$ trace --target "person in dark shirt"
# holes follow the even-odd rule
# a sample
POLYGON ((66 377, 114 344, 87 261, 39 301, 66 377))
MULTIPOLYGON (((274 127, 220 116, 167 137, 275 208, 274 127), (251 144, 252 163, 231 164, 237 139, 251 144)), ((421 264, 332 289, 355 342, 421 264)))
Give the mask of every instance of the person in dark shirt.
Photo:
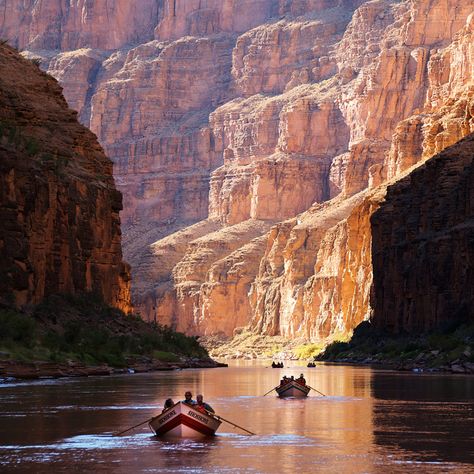
POLYGON ((296 380, 299 384, 304 385, 306 385, 306 381, 303 375, 304 374, 300 374, 300 377, 296 380))
POLYGON ((196 401, 192 399, 192 394, 190 391, 186 391, 185 394, 185 399, 181 402, 190 405, 196 405, 196 401))
POLYGON ((163 407, 162 413, 163 413, 174 406, 174 401, 170 398, 169 398, 165 401, 164 405, 164 409, 163 407))
POLYGON ((208 404, 203 401, 203 395, 199 394, 198 396, 197 394, 197 404, 195 408, 204 413, 208 412, 213 413, 215 413, 214 409, 208 404))

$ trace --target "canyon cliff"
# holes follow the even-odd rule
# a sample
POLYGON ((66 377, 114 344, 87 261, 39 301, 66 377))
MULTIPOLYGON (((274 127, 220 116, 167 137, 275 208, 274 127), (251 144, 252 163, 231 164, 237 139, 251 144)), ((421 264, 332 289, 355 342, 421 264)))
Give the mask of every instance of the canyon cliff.
POLYGON ((376 327, 393 332, 422 332, 465 321, 474 321, 473 267, 474 215, 473 201, 474 191, 474 133, 448 148, 399 181, 388 188, 384 202, 372 216, 373 262, 374 285, 373 300, 373 323, 376 327))
POLYGON ((77 112, 69 109, 57 81, 40 70, 37 64, 21 57, 16 50, 2 43, 0 50, 0 220, 0 303, 24 309, 40 303, 45 297, 56 294, 77 294, 89 292, 99 295, 105 302, 126 312, 131 311, 129 266, 122 261, 121 236, 119 212, 122 208, 121 194, 116 190, 112 173, 112 162, 106 157, 95 136, 77 121, 77 112))
MULTIPOLYGON (((396 258, 396 253, 373 257, 372 219, 395 187, 432 156, 473 132, 473 2, 462 0, 147 0, 142 3, 122 0, 107 3, 79 1, 53 5, 41 0, 24 1, 24 8, 13 9, 11 0, 3 0, 2 36, 34 58, 63 84, 66 98, 84 124, 91 127, 114 162, 117 185, 124 195, 123 226, 126 258, 133 264, 134 299, 142 316, 193 334, 219 334, 230 336, 243 325, 262 334, 318 340, 344 335, 372 315, 371 293, 375 290, 375 301, 381 301, 377 282, 373 287, 373 265, 385 265, 385 258, 396 258)), ((398 263, 386 264, 396 272, 398 263)))

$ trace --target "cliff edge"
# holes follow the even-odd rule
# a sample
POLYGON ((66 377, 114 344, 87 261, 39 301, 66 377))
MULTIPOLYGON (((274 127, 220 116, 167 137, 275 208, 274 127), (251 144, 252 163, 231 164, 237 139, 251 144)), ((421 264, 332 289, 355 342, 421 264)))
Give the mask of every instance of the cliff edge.
POLYGON ((2 43, 0 52, 0 223, 0 303, 25 308, 40 303, 45 297, 58 293, 76 294, 83 292, 94 292, 108 304, 126 312, 131 311, 129 267, 122 259, 120 222, 119 213, 122 208, 121 194, 116 190, 112 173, 112 163, 105 155, 95 135, 78 123, 76 111, 69 109, 56 80, 40 70, 37 64, 20 56, 19 52, 2 43))

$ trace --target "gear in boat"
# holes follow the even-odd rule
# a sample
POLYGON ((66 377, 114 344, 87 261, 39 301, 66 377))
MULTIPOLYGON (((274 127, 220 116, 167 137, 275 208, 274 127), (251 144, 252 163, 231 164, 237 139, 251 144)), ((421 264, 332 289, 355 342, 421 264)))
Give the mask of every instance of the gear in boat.
POLYGON ((191 438, 214 435, 221 422, 219 417, 215 416, 213 408, 208 404, 204 402, 202 394, 197 396, 197 401, 192 400, 192 392, 186 391, 184 400, 175 404, 172 399, 166 399, 162 413, 150 421, 149 426, 155 435, 159 436, 182 437, 191 438))
POLYGON ((277 393, 280 398, 292 397, 297 398, 302 398, 306 397, 311 389, 310 387, 306 385, 306 381, 302 373, 298 379, 294 379, 294 376, 289 377, 285 376, 282 379, 279 386, 275 388, 277 393))

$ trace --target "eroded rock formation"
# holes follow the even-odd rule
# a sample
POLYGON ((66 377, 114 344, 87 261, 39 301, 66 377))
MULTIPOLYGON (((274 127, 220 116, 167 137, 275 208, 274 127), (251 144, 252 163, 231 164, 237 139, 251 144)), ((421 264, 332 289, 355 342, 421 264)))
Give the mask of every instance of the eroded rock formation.
POLYGON ((13 49, 5 45, 0 45, 0 222, 0 303, 22 307, 40 303, 45 296, 57 293, 75 294, 89 291, 98 294, 109 304, 125 311, 131 310, 129 266, 122 261, 121 238, 119 212, 122 208, 121 194, 116 190, 112 174, 112 162, 106 157, 95 136, 77 121, 77 113, 69 108, 61 93, 61 88, 53 78, 40 71, 37 65, 23 58, 13 49))
POLYGON ((42 64, 62 81, 67 99, 79 111, 81 120, 92 128, 115 163, 115 174, 126 204, 123 214, 127 258, 134 264, 135 298, 144 316, 192 333, 231 335, 236 327, 249 325, 257 332, 318 340, 346 333, 371 314, 372 263, 370 218, 383 202, 388 187, 421 163, 473 131, 473 3, 460 0, 256 0, 148 0, 142 13, 135 12, 133 2, 110 1, 107 7, 78 2, 65 11, 38 9, 43 2, 31 0, 34 13, 6 11, 1 33, 43 60, 42 64), (106 12, 108 28, 93 26, 106 12), (124 15, 130 16, 130 23, 116 36, 124 15), (86 27, 72 35, 78 18, 86 27))

